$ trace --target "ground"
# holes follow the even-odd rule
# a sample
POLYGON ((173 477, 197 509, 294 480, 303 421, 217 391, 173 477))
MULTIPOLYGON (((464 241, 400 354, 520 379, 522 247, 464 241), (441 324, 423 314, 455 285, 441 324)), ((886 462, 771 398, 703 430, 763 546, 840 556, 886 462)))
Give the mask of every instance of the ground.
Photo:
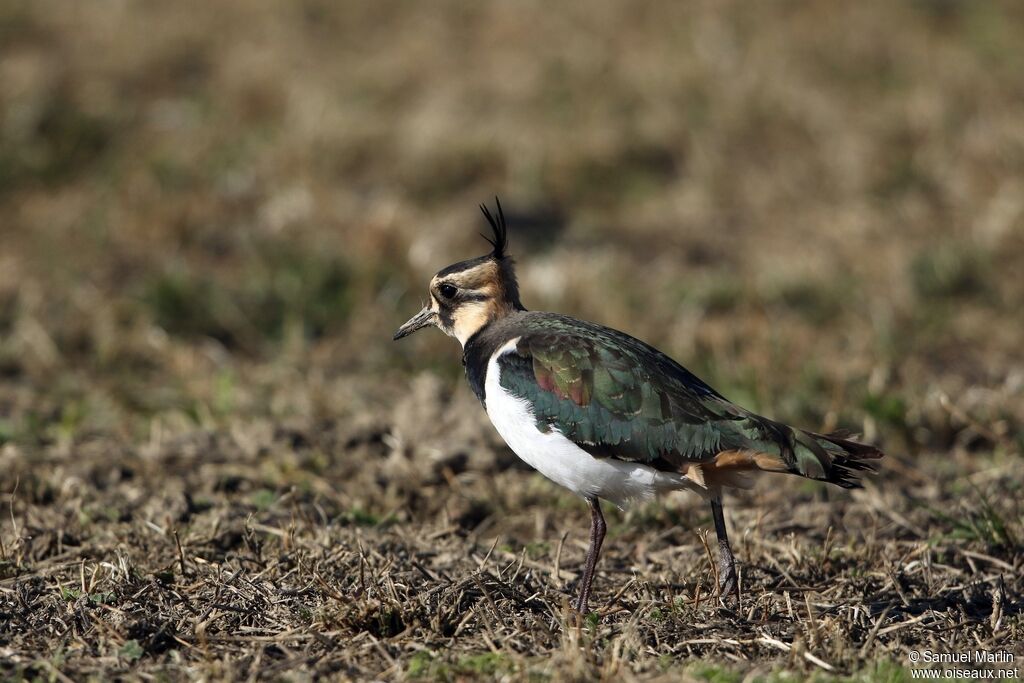
POLYGON ((1013 653, 1015 663, 974 664, 987 671, 1024 667, 1024 511, 1021 470, 1024 441, 1024 277, 1024 14, 1016 3, 916 2, 473 3, 191 2, 166 3, 0 0, 0 639, 0 673, 15 680, 166 679, 688 680, 912 680, 915 653, 1013 653), (393 345, 392 332, 420 306, 435 270, 485 251, 476 204, 502 196, 526 305, 611 324, 661 347, 736 402, 774 418, 817 430, 849 428, 888 453, 862 490, 845 491, 790 477, 767 477, 725 501, 744 591, 739 606, 718 602, 709 507, 684 492, 608 515, 609 531, 588 618, 578 623, 567 610, 587 545, 586 504, 525 468, 500 441, 461 376, 458 344, 430 330, 393 345))

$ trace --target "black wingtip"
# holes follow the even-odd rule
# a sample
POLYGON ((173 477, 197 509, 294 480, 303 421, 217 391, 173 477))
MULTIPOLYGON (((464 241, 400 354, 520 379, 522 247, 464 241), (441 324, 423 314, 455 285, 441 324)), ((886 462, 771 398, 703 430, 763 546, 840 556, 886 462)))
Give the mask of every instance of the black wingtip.
POLYGON ((827 434, 813 434, 817 439, 827 441, 843 449, 846 453, 834 457, 830 482, 847 489, 864 488, 858 477, 876 474, 878 470, 875 461, 884 457, 884 453, 876 447, 853 440, 854 435, 844 431, 837 431, 827 434))
POLYGON ((492 229, 493 235, 493 239, 485 235, 481 235, 492 245, 492 250, 491 257, 499 260, 505 258, 507 247, 507 226, 503 211, 499 199, 495 195, 496 209, 497 216, 493 215, 485 204, 480 204, 480 209, 492 229))

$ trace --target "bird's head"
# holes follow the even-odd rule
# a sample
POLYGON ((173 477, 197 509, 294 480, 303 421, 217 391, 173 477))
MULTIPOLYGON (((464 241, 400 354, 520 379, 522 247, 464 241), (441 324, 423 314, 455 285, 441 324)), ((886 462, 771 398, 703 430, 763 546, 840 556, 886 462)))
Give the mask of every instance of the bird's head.
POLYGON ((490 253, 476 258, 459 262, 442 269, 432 279, 429 286, 429 304, 398 329, 394 336, 396 341, 424 327, 434 325, 448 335, 457 338, 463 346, 476 333, 491 322, 523 308, 520 302, 513 261, 507 254, 507 227, 501 206, 496 197, 496 217, 484 204, 480 207, 492 230, 494 239, 484 236, 493 247, 490 253))

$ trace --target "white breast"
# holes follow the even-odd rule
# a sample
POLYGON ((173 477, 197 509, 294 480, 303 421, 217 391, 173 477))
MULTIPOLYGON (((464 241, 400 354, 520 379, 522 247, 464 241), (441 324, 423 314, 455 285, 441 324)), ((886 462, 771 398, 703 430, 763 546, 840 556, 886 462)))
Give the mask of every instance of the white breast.
POLYGON ((553 481, 584 497, 598 497, 609 501, 621 508, 633 501, 650 499, 656 492, 686 488, 700 489, 683 474, 661 472, 643 464, 622 461, 612 458, 596 458, 578 446, 554 428, 545 433, 538 429, 530 403, 512 395, 500 386, 500 370, 497 360, 500 356, 515 349, 518 338, 505 344, 489 360, 485 382, 485 400, 487 413, 498 432, 510 447, 520 458, 553 481))

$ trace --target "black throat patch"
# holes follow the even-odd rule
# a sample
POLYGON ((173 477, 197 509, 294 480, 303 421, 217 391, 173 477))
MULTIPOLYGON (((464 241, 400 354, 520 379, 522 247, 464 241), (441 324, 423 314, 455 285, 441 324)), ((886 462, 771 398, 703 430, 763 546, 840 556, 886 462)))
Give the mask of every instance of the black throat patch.
POLYGON ((468 340, 464 347, 463 362, 468 382, 474 393, 486 408, 485 383, 488 364, 493 354, 503 345, 516 336, 514 319, 518 314, 490 322, 482 328, 468 340))

